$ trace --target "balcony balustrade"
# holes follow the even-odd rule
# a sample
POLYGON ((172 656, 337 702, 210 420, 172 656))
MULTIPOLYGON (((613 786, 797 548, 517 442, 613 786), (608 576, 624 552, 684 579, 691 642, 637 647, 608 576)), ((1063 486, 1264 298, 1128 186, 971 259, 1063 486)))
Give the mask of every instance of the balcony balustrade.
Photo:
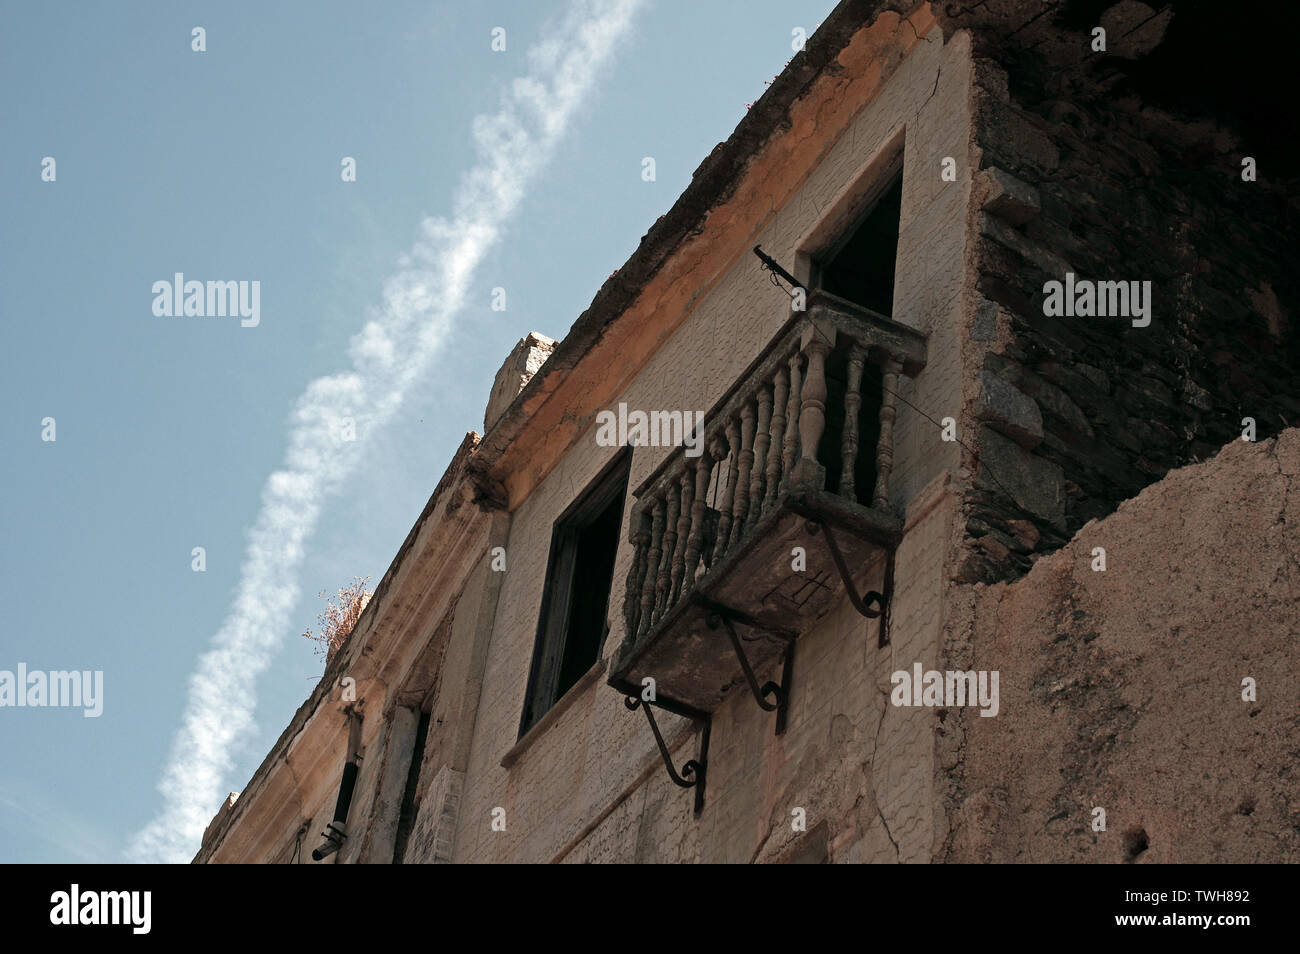
POLYGON ((916 330, 825 292, 812 291, 804 311, 796 312, 704 418, 704 453, 693 458, 677 447, 635 491, 628 536, 635 549, 624 600, 625 638, 614 657, 608 683, 629 694, 642 694, 645 676, 653 678, 657 706, 691 715, 713 712, 730 689, 745 679, 763 709, 777 709, 789 678, 759 688, 754 674, 784 652, 788 677, 794 640, 845 594, 869 617, 883 613, 889 596, 893 550, 902 534, 902 522, 888 506, 898 376, 916 376, 925 364, 925 337, 916 330), (883 578, 883 592, 861 597, 859 584, 883 578))

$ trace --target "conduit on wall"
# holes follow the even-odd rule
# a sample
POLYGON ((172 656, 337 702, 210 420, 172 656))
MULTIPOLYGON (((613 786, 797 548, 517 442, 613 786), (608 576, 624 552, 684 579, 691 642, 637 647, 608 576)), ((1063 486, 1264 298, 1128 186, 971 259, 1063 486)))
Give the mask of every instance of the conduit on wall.
POLYGON ((313 860, 318 862, 339 850, 347 836, 346 821, 359 769, 362 729, 363 720, 359 712, 350 706, 346 713, 349 721, 347 759, 343 771, 341 783, 333 819, 322 834, 326 840, 321 846, 311 852, 313 860))

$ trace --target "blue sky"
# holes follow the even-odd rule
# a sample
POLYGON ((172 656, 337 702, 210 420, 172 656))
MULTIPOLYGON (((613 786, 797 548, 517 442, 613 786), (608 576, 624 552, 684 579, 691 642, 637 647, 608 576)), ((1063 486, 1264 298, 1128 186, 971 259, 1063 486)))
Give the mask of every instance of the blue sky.
MULTIPOLYGON (((350 341, 385 305, 385 291, 430 216, 449 218, 475 194, 462 177, 483 160, 471 134, 476 116, 496 114, 538 39, 563 31, 570 2, 78 5, 4 4, 0 19, 0 230, 4 267, 0 359, 0 593, 11 615, 0 634, 0 670, 103 670, 104 714, 91 720, 75 709, 0 707, 0 861, 117 861, 164 806, 158 789, 190 699, 190 678, 231 612, 270 475, 284 466, 295 406, 312 381, 351 369, 350 341), (260 324, 243 328, 237 318, 156 318, 151 285, 181 271, 190 279, 260 281, 260 324), (340 180, 342 157, 356 157, 357 182, 340 180), (207 52, 191 51, 192 27, 205 28, 207 52), (191 550, 205 547, 206 572, 191 571, 191 550), (506 51, 491 51, 492 28, 506 28, 506 51), (41 181, 42 158, 55 158, 57 180, 41 181), (44 417, 56 419, 56 441, 41 441, 44 417)), ((298 590, 266 651, 266 671, 226 674, 255 698, 254 729, 238 738, 219 780, 224 791, 240 790, 323 669, 301 632, 323 606, 316 594, 365 575, 378 582, 467 430, 479 429, 491 380, 510 347, 531 329, 560 338, 688 183, 692 172, 792 55, 792 29, 812 30, 834 6, 831 0, 760 0, 744 5, 644 0, 469 277, 463 297, 438 326, 432 362, 407 385, 395 413, 360 434, 358 467, 324 490, 290 577, 298 590), (493 287, 506 288, 507 310, 490 309, 493 287), (644 156, 655 157, 657 181, 642 181, 644 156)))

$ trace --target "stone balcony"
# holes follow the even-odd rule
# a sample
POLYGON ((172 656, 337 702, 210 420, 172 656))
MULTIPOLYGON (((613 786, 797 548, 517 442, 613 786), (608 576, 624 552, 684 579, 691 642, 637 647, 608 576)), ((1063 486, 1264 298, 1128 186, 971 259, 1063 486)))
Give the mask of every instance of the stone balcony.
POLYGON ((888 507, 898 375, 916 376, 925 364, 925 337, 917 331, 834 295, 810 292, 805 311, 795 313, 704 418, 704 453, 690 458, 679 446, 635 491, 628 536, 635 549, 624 602, 625 638, 611 662, 609 685, 640 696, 645 676, 654 679, 657 706, 690 715, 713 712, 731 687, 746 681, 764 709, 777 709, 787 680, 759 687, 754 673, 784 654, 788 676, 794 640, 845 594, 867 616, 879 616, 888 602, 893 551, 902 533, 902 522, 888 507), (863 582, 884 576, 883 592, 861 594, 863 582), (797 567, 799 547, 807 565, 797 567))

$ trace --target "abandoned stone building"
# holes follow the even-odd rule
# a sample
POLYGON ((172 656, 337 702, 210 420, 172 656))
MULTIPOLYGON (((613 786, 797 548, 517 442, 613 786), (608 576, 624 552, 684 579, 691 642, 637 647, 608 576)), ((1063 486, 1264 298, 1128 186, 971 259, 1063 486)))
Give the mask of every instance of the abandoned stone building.
POLYGON ((1285 166, 1285 129, 1260 122, 1288 91, 1238 96, 1253 57, 1202 3, 1156 9, 1137 2, 844 0, 829 16, 559 342, 536 333, 520 342, 495 378, 481 431, 467 434, 351 635, 245 788, 217 811, 196 862, 667 862, 1300 861, 1300 671, 1296 642, 1300 588, 1300 389, 1297 380, 1294 166, 1285 166))

